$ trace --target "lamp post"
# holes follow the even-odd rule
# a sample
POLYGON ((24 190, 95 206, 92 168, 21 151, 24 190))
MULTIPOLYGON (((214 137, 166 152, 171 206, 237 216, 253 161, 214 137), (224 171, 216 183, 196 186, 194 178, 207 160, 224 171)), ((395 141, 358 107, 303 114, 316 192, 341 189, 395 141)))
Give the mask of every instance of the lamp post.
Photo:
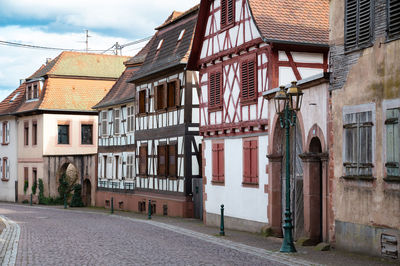
POLYGON ((303 93, 301 91, 296 85, 296 81, 293 81, 291 87, 286 91, 284 86, 281 86, 279 91, 276 94, 274 98, 276 112, 279 116, 280 122, 280 127, 285 128, 286 148, 286 176, 285 189, 286 195, 285 222, 283 226, 284 230, 284 238, 280 252, 296 252, 296 250, 293 241, 292 229, 293 229, 291 214, 290 199, 290 127, 295 126, 297 117, 296 112, 300 110, 301 106, 303 93))

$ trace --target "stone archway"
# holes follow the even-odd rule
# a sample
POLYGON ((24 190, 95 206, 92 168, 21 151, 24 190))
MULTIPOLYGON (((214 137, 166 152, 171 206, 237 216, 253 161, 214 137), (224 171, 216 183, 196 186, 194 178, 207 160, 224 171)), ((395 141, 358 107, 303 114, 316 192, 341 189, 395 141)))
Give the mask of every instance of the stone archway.
POLYGON ((83 202, 85 206, 91 206, 91 183, 89 179, 85 179, 83 183, 82 196, 83 202))
POLYGON ((65 174, 65 177, 68 183, 69 188, 72 189, 72 188, 75 184, 80 183, 79 177, 79 173, 75 165, 69 162, 64 162, 61 166, 57 172, 56 179, 56 183, 55 181, 56 186, 52 194, 58 195, 58 196, 63 197, 63 195, 59 195, 59 193, 58 189, 60 184, 60 180, 65 174))

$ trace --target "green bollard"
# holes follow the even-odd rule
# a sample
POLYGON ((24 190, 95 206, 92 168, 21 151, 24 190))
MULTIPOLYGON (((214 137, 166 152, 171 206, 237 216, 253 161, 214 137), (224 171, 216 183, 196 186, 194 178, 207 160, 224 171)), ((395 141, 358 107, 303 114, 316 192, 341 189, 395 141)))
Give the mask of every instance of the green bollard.
POLYGON ((30 199, 30 206, 32 206, 32 197, 33 197, 31 192, 30 199))
POLYGON ((115 213, 114 212, 114 208, 113 203, 113 200, 114 202, 113 197, 111 197, 111 214, 115 213))
POLYGON ((67 202, 66 195, 64 192, 64 209, 67 209, 67 202))
POLYGON ((148 209, 148 219, 151 219, 151 210, 152 212, 151 207, 151 200, 149 200, 148 209))
POLYGON ((219 235, 221 236, 225 236, 224 227, 224 206, 222 203, 221 208, 221 217, 220 226, 220 230, 219 235))

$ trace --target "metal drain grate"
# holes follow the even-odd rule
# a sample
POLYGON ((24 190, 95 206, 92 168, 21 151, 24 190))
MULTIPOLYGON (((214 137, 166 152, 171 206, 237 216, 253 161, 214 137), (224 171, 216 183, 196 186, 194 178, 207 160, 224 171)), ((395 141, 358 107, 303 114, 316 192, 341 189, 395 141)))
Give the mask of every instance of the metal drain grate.
POLYGON ((382 234, 381 237, 381 253, 383 256, 395 259, 399 258, 398 257, 398 247, 397 249, 398 242, 396 236, 394 236, 386 234, 382 234))

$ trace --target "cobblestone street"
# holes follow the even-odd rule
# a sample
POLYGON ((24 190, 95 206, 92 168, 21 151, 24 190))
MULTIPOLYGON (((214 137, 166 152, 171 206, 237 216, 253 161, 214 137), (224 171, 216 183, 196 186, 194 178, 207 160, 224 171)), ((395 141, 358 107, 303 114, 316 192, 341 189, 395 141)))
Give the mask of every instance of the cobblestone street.
MULTIPOLYGON (((0 204, 0 215, 18 224, 20 229, 20 235, 15 263, 19 265, 157 265, 277 265, 308 264, 302 260, 296 260, 292 257, 281 254, 231 242, 217 237, 211 236, 174 226, 156 222, 99 213, 74 211, 52 208, 33 207, 20 205, 0 204)), ((12 254, 12 243, 9 243, 9 253, 12 254)), ((12 264, 12 258, 6 262, 12 264)))

